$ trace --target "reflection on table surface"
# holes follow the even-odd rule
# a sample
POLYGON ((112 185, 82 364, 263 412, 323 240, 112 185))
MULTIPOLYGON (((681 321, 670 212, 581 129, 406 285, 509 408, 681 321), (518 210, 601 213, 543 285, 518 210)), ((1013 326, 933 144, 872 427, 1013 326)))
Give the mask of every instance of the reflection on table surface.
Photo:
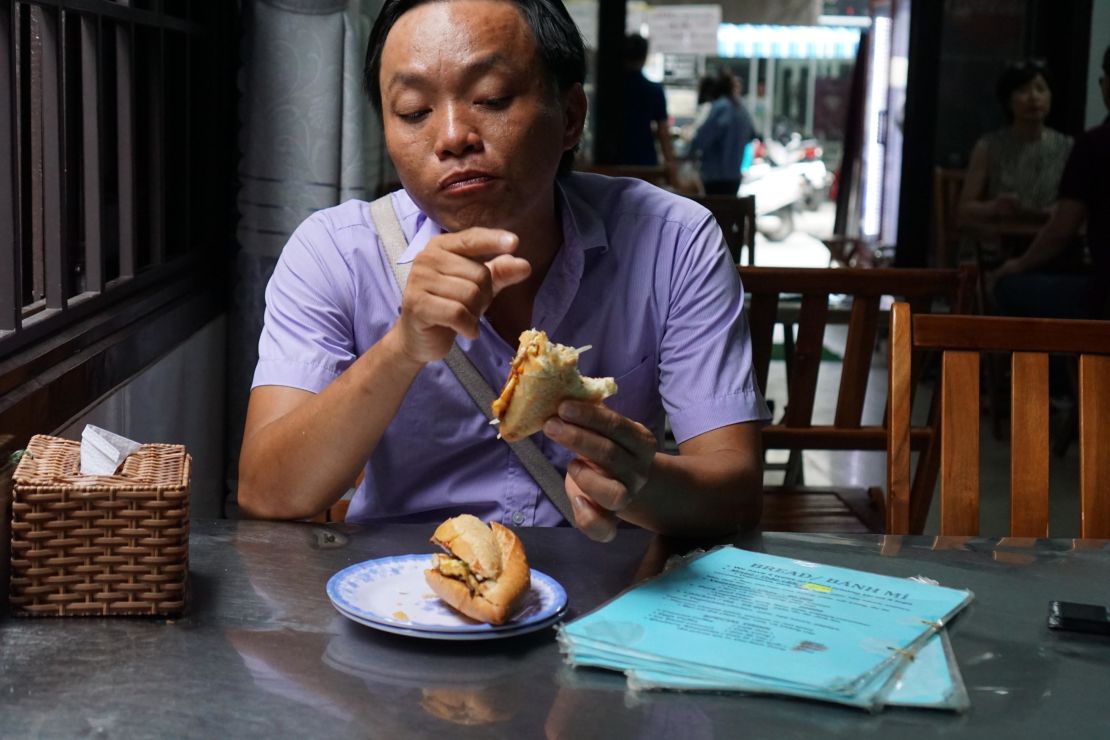
MULTIPOLYGON (((0 620, 1 736, 377 736, 612 737, 702 738, 747 736, 812 737, 834 733, 909 738, 948 733, 1011 737, 1110 737, 1110 717, 1100 709, 1110 661, 1110 639, 1046 630, 1047 601, 1053 599, 1110 604, 1110 542, 1092 541, 767 534, 739 537, 734 544, 772 554, 907 577, 920 574, 976 594, 975 602, 949 628, 973 706, 965 715, 895 708, 876 715, 836 706, 770 697, 675 693, 628 694, 622 675, 564 667, 551 630, 484 642, 447 642, 392 635, 349 621, 334 610, 323 591, 329 577, 345 566, 375 557, 430 551, 430 525, 335 526, 220 520, 192 523, 189 611, 177 620, 45 618, 0 620)), ((569 619, 585 613, 639 580, 660 572, 670 556, 712 544, 670 540, 623 528, 614 543, 594 544, 570 528, 519 530, 532 566, 557 578, 569 593, 569 619)))

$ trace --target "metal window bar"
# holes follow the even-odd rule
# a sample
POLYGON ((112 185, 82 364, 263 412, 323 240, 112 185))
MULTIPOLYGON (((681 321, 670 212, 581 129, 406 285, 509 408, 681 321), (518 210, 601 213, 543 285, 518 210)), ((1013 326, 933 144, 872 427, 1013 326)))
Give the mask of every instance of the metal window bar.
POLYGON ((30 230, 24 234, 25 242, 24 249, 27 262, 31 266, 30 295, 27 294, 27 281, 24 282, 24 302, 30 312, 43 309, 45 294, 45 284, 43 204, 44 194, 42 111, 43 103, 41 8, 31 6, 24 18, 23 37, 26 41, 23 59, 29 94, 25 102, 27 130, 25 134, 29 147, 29 157, 24 182, 29 182, 30 191, 23 196, 29 201, 29 214, 30 230))
POLYGON ((64 69, 62 35, 59 15, 32 7, 32 25, 38 14, 41 49, 41 114, 42 168, 41 172, 42 196, 42 253, 45 308, 49 311, 63 310, 66 306, 67 260, 63 245, 64 195, 62 174, 64 165, 63 142, 63 96, 62 73, 64 69))
POLYGON ((129 24, 116 25, 116 102, 118 191, 119 231, 119 278, 124 279, 133 277, 136 272, 134 189, 135 156, 133 131, 134 127, 133 105, 134 99, 134 88, 132 70, 132 51, 133 27, 129 24))
POLYGON ((149 249, 147 265, 156 266, 164 260, 165 208, 165 178, 163 137, 165 129, 164 88, 164 39, 162 30, 153 30, 144 35, 143 49, 145 53, 143 94, 146 102, 146 120, 142 123, 145 136, 146 174, 144 185, 146 203, 145 207, 148 233, 141 235, 146 238, 149 249))
POLYGON ((105 283, 102 233, 100 109, 100 76, 99 55, 100 21, 83 15, 80 19, 81 29, 81 63, 83 151, 83 195, 85 259, 85 290, 94 293, 103 292, 105 283))
MULTIPOLYGON (((16 157, 14 149, 16 138, 13 123, 16 116, 15 102, 18 95, 0 95, 0 244, 12 245, 7 249, 0 248, 0 339, 13 332, 20 326, 21 309, 20 254, 16 218, 17 191, 16 186, 16 157)), ((15 29, 11 5, 0 6, 0 81, 12 91, 18 91, 13 62, 15 46, 13 34, 15 29)))
POLYGON ((71 11, 122 23, 130 23, 193 35, 200 35, 204 33, 204 28, 194 21, 172 14, 167 14, 162 11, 160 2, 155 4, 150 10, 133 7, 129 0, 21 0, 21 4, 33 5, 71 11))
MULTIPOLYGON (((165 152, 186 149, 194 133, 189 94, 193 43, 207 34, 204 26, 192 20, 184 4, 171 14, 160 0, 152 0, 146 8, 134 8, 128 0, 24 0, 0 5, 0 78, 13 93, 0 99, 0 355, 66 325, 60 317, 93 300, 144 273, 141 285, 173 272, 174 256, 189 259, 192 243, 190 211, 193 167, 188 156, 168 161, 165 152), (167 178, 172 178, 184 197, 184 218, 174 215, 184 228, 183 256, 178 248, 167 253, 168 202, 167 178), (184 126, 168 129, 165 90, 170 69, 183 69, 185 86, 184 126), (137 233, 137 191, 141 184, 144 203, 143 233, 137 233), (149 265, 139 263, 138 243, 150 254, 149 265), (142 94, 146 108, 136 106, 136 94, 142 94), (169 34, 174 34, 173 48, 166 42, 169 34)), ((87 316, 89 305, 76 313, 87 316)))

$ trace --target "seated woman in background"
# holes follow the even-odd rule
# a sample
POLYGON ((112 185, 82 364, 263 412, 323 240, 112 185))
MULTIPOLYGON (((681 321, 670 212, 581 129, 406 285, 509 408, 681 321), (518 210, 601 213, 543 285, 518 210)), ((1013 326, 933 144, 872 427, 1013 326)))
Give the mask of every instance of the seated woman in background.
MULTIPOLYGON (((1041 62, 1030 60, 1008 66, 997 82, 996 91, 1010 124, 979 139, 972 152, 960 200, 959 215, 961 223, 973 228, 979 227, 987 234, 998 221, 1010 219, 1046 220, 1056 199, 1059 182, 1072 144, 1072 138, 1046 126, 1045 121, 1050 111, 1052 98, 1047 70, 1041 62)), ((988 268, 1028 246, 1028 237, 1019 244, 1003 244, 1001 240, 988 238, 980 241, 980 258, 988 268)))

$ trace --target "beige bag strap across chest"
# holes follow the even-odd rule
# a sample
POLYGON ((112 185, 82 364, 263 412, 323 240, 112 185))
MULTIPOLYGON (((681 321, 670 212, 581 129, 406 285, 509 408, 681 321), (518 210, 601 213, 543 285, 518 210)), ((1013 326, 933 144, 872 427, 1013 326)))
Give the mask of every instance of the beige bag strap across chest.
MULTIPOLYGON (((509 444, 528 472, 568 522, 574 522, 573 512, 564 485, 564 479, 531 439, 527 438, 509 444)), ((408 244, 388 194, 370 203, 371 215, 402 295, 403 295, 412 263, 398 263, 408 244)), ((488 419, 493 419, 491 407, 496 395, 471 361, 456 342, 445 359, 447 366, 457 377, 474 402, 488 419)))

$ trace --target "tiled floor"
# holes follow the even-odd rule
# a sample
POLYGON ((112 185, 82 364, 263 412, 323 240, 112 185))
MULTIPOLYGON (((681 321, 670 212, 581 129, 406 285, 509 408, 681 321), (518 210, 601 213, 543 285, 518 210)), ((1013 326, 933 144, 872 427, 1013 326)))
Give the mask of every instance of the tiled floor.
MULTIPOLYGON (((1008 426, 1004 430, 1004 440, 994 439, 989 418, 984 416, 981 423, 980 507, 982 535, 1005 536, 1009 531, 1009 449, 1008 426)), ((885 452, 828 452, 818 451, 803 454, 806 485, 885 486, 885 452)), ((1052 456, 1050 460, 1050 535, 1054 537, 1077 537, 1079 526, 1078 501, 1078 450, 1074 442, 1063 457, 1052 456)), ((757 265, 824 267, 828 265, 828 254, 821 242, 800 231, 781 242, 773 243, 758 237, 756 251, 757 265)), ((841 365, 836 362, 823 362, 819 376, 814 416, 814 423, 832 422, 841 365)), ((879 351, 874 357, 864 414, 864 423, 878 422, 884 412, 887 390, 886 352, 879 351)), ((781 361, 771 364, 767 397, 775 401, 776 414, 781 414, 786 400, 785 378, 781 361)), ((818 234, 831 232, 830 211, 826 208, 819 212, 803 214, 797 223, 800 228, 818 234)), ((825 339, 826 347, 838 355, 842 352, 846 332, 844 327, 829 327, 825 339)), ((938 499, 935 495, 925 533, 936 533, 939 514, 938 499)), ((1064 431, 1064 414, 1052 412, 1053 438, 1064 431)), ((781 473, 767 472, 768 483, 781 481, 781 473)))

